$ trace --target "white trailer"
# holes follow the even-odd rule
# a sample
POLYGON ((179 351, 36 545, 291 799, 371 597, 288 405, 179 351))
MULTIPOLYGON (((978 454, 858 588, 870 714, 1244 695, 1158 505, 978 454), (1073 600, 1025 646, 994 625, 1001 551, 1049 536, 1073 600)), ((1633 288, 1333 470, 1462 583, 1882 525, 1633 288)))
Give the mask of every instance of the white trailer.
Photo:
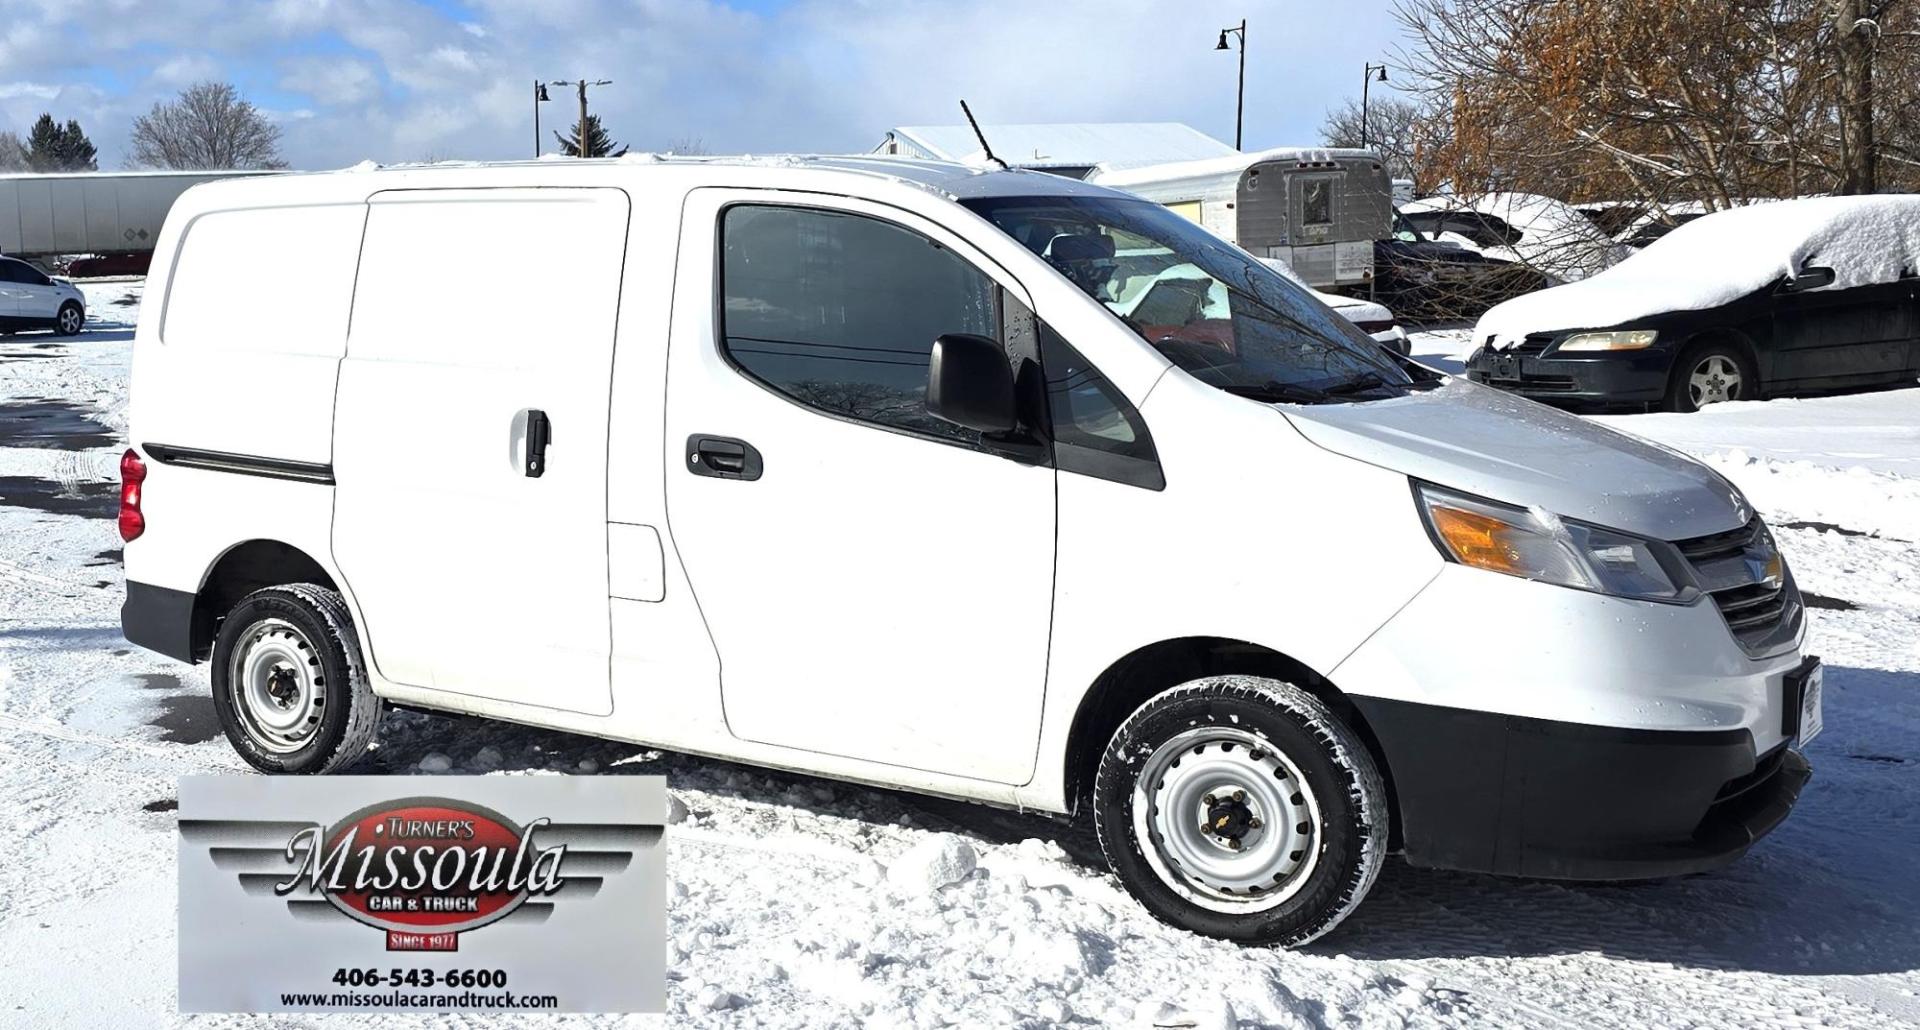
POLYGON ((150 253, 173 202, 190 186, 218 179, 274 172, 234 171, 157 171, 32 174, 0 174, 0 253, 27 257, 80 254, 131 255, 150 253))
POLYGON ((1123 190, 1166 205, 1260 257, 1280 259, 1313 288, 1367 288, 1372 283, 1374 242, 1391 236, 1391 180, 1378 154, 1369 149, 1281 148, 1202 160, 1119 168, 1102 165, 1087 176, 1086 181, 1123 190))

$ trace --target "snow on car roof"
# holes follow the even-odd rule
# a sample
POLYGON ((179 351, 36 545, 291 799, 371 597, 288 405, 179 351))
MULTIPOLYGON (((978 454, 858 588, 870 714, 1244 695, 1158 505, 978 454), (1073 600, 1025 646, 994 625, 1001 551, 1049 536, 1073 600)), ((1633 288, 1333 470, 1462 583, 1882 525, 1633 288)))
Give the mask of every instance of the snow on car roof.
POLYGON ((1799 199, 1726 210, 1688 222, 1618 265, 1585 280, 1514 298, 1492 308, 1480 320, 1473 338, 1500 348, 1514 346, 1532 332, 1619 326, 1638 318, 1669 311, 1706 309, 1727 303, 1810 266, 1832 267, 1837 275, 1829 290, 1893 281, 1920 268, 1920 194, 1799 199))

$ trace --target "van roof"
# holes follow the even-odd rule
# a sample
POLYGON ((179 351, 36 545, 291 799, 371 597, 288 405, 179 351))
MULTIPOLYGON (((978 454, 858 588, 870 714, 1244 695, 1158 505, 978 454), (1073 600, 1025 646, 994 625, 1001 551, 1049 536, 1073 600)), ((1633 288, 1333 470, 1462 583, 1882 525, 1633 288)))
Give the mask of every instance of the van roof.
MULTIPOLYGON (((678 170, 683 176, 697 169, 768 173, 764 185, 775 188, 795 178, 829 175, 906 185, 957 200, 999 196, 1044 195, 1115 195, 1113 190, 1038 171, 987 169, 951 162, 886 155, 800 155, 683 156, 667 154, 629 154, 618 157, 582 159, 557 157, 505 162, 448 162, 383 166, 369 162, 336 171, 292 173, 218 182, 196 187, 189 193, 205 199, 235 191, 307 194, 311 201, 340 202, 389 188, 435 186, 446 188, 501 184, 503 180, 524 181, 526 171, 537 169, 545 182, 592 180, 613 184, 631 173, 678 170)), ((727 185, 748 185, 739 174, 728 174, 727 185)))

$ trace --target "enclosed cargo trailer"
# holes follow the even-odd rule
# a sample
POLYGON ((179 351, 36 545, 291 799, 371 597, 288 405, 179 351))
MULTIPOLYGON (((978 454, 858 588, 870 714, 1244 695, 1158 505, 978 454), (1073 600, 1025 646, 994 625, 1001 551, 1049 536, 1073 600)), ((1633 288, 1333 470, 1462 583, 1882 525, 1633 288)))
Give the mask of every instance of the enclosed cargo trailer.
POLYGON ((1088 174, 1086 181, 1123 190, 1166 205, 1259 256, 1281 260, 1313 288, 1366 289, 1372 283, 1374 241, 1391 237, 1391 180, 1377 152, 1357 149, 1281 148, 1203 160, 1121 168, 1101 167, 1088 174))

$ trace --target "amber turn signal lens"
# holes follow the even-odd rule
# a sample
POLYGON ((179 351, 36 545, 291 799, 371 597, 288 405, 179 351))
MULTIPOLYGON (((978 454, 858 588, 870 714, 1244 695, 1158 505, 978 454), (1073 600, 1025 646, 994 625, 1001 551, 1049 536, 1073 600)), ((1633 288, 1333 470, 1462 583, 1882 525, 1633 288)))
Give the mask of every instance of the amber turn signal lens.
POLYGON ((1515 530, 1505 522, 1483 514, 1434 504, 1430 509, 1432 521, 1435 529, 1458 560, 1465 565, 1516 575, 1524 574, 1518 563, 1516 549, 1507 538, 1515 530))

